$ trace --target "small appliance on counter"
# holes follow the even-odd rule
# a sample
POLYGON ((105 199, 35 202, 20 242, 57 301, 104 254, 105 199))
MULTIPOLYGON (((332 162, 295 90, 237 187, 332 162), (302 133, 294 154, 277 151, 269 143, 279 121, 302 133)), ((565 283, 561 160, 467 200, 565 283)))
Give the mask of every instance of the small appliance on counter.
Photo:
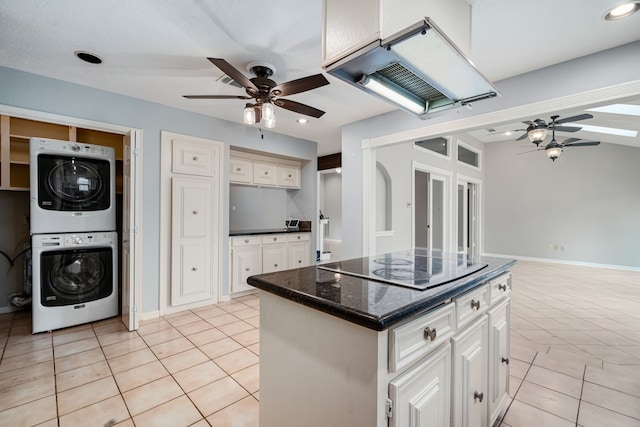
POLYGON ((298 219, 290 219, 285 221, 287 230, 292 231, 298 231, 300 228, 300 220, 298 219))

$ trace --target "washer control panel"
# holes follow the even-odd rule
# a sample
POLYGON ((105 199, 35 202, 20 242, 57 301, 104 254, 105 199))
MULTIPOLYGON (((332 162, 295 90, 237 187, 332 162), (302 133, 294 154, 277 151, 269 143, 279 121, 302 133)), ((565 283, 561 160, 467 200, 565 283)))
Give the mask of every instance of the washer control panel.
POLYGON ((76 246, 74 247, 93 246, 100 245, 109 244, 113 243, 113 239, 111 233, 104 233, 99 232, 95 233, 82 233, 64 234, 64 246, 67 247, 76 246))
POLYGON ((113 147, 95 145, 78 142, 72 142, 40 138, 31 138, 31 144, 36 144, 36 148, 38 152, 45 153, 53 152, 58 153, 63 152, 68 152, 68 155, 85 155, 105 157, 114 157, 115 152, 113 147))

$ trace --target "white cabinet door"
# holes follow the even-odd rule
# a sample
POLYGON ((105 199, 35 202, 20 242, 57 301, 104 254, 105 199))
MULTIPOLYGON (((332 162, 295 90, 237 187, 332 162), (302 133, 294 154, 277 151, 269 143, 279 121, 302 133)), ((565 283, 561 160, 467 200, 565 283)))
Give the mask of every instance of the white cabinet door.
POLYGON ((263 273, 267 273, 284 270, 288 269, 287 262, 287 243, 272 243, 270 244, 264 244, 262 250, 263 273))
POLYGON ((244 183, 249 184, 253 184, 253 164, 251 159, 242 158, 238 157, 230 157, 230 165, 229 178, 230 182, 244 183))
POLYGON ((279 186, 293 188, 300 188, 300 168, 297 166, 285 164, 277 164, 277 185, 279 186))
POLYGON ((309 241, 301 241, 299 242, 290 242, 288 246, 288 255, 289 257, 288 268, 294 268, 305 267, 309 265, 310 258, 309 251, 309 241))
POLYGON ((172 282, 171 289, 171 305, 179 305, 207 299, 213 297, 213 283, 211 271, 212 230, 211 225, 211 199, 213 192, 213 185, 210 179, 198 178, 174 177, 172 184, 172 236, 171 269, 172 282))
POLYGON ((463 332, 452 337, 453 368, 452 423, 453 427, 487 427, 487 421, 487 322, 487 316, 485 314, 466 328, 463 332))
POLYGON ((490 427, 498 416, 503 405, 508 398, 509 386, 509 340, 510 330, 509 326, 510 310, 510 301, 506 299, 488 312, 489 332, 489 351, 488 349, 489 363, 488 393, 489 417, 488 424, 490 427))
POLYGON ((275 186, 277 181, 276 176, 276 164, 273 162, 254 160, 253 165, 253 180, 254 184, 275 186))
POLYGON ((232 268, 231 275, 232 279, 230 292, 233 293, 244 291, 252 290, 256 289, 247 284, 247 277, 262 273, 262 251, 260 245, 253 245, 232 248, 232 268))
POLYGON ((390 382, 389 387, 389 395, 392 402, 392 415, 390 419, 390 425, 394 427, 450 427, 450 403, 451 347, 448 343, 435 351, 404 373, 390 382))
POLYGON ((176 138, 173 141, 173 153, 172 172, 182 174, 205 176, 213 177, 215 173, 215 166, 218 161, 218 147, 205 144, 201 142, 180 140, 176 138))

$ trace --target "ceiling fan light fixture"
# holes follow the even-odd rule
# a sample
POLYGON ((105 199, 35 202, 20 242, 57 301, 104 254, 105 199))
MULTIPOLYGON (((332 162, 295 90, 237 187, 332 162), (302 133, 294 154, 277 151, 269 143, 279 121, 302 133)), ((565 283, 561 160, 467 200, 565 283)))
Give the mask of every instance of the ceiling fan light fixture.
POLYGON ((611 21, 622 19, 627 17, 637 12, 640 8, 640 1, 632 1, 619 4, 609 9, 603 16, 604 20, 611 21))
POLYGON ((264 102, 262 105, 262 116, 263 120, 268 121, 272 119, 273 119, 275 123, 275 112, 273 104, 270 102, 264 102))
POLYGON ((247 104, 244 110, 244 124, 249 124, 247 125, 255 124, 256 122, 256 116, 254 106, 250 104, 247 104))
POLYGON ((270 119, 264 119, 263 121, 266 128, 274 128, 276 124, 276 119, 274 114, 270 119))
POLYGON ((553 146, 545 149, 547 157, 554 161, 561 155, 562 151, 562 147, 558 146, 553 146))
POLYGON ((546 138, 547 134, 547 129, 545 128, 535 128, 527 132, 529 138, 531 142, 537 145, 542 142, 546 138))

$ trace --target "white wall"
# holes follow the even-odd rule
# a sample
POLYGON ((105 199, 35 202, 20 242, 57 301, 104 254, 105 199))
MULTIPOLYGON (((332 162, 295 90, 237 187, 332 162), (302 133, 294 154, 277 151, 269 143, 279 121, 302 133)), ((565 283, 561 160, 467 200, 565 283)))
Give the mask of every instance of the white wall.
POLYGON ((518 155, 531 147, 512 142, 488 143, 486 149, 487 164, 485 202, 485 251, 489 253, 635 267, 640 267, 640 148, 603 143, 595 147, 567 148, 554 163, 542 151, 518 155), (553 244, 564 247, 565 251, 549 249, 553 244))

